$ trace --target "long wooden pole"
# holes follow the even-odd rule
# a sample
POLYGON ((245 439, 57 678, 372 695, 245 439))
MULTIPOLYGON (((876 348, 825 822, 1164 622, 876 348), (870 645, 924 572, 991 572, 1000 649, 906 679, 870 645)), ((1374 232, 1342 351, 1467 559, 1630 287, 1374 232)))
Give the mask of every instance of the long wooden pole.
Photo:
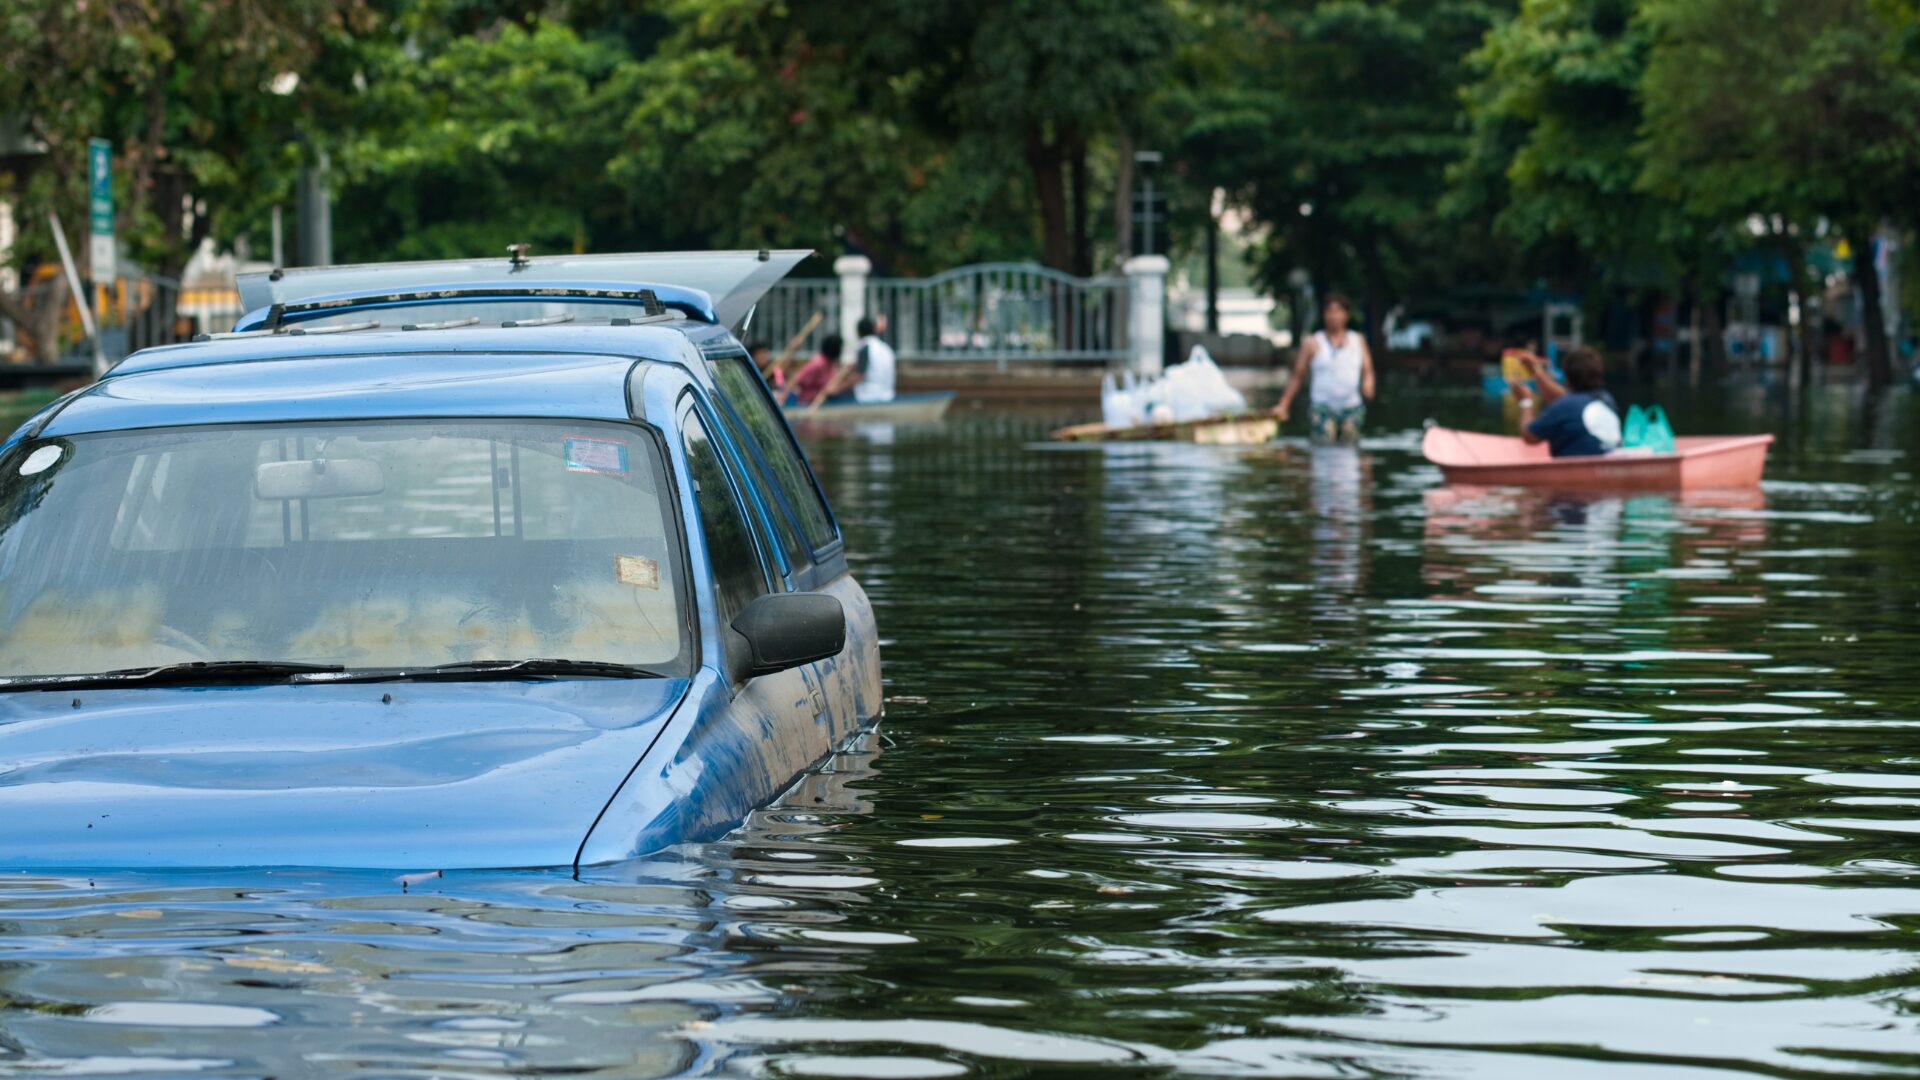
POLYGON ((780 369, 794 354, 807 337, 824 319, 824 314, 817 310, 809 320, 789 341, 781 352, 762 373, 764 377, 770 377, 773 372, 780 369))
POLYGON ((105 374, 106 363, 99 333, 88 302, 88 295, 80 277, 61 224, 55 212, 49 208, 48 221, 54 237, 58 254, 85 332, 92 346, 94 376, 98 377, 105 374))

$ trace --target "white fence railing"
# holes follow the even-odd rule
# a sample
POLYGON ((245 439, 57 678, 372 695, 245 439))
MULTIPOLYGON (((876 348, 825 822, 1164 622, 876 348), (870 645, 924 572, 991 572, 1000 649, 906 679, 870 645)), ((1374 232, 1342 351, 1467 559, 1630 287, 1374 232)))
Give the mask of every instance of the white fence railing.
MULTIPOLYGON (((885 315, 886 335, 903 361, 988 361, 1003 367, 1012 362, 1119 363, 1129 358, 1128 329, 1129 278, 1118 276, 1079 278, 1033 264, 1002 263, 965 266, 925 279, 873 279, 863 282, 855 315, 885 315)), ((822 337, 852 322, 844 317, 846 293, 839 278, 831 279, 791 279, 774 286, 757 308, 747 336, 780 350, 818 313, 822 318, 806 336, 805 351, 816 350, 822 337)))
POLYGON ((743 335, 749 343, 767 342, 777 355, 803 330, 807 330, 793 354, 803 360, 818 352, 825 336, 838 332, 840 321, 840 287, 837 279, 811 279, 789 278, 775 285, 757 304, 751 321, 743 335))

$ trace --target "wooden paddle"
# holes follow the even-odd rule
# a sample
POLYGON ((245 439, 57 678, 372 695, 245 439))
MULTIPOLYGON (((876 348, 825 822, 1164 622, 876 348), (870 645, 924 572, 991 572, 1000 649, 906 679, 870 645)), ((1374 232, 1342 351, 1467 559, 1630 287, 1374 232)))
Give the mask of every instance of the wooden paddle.
POLYGON ((824 317, 822 312, 816 311, 809 320, 789 341, 781 352, 762 373, 763 377, 770 379, 773 372, 782 368, 813 330, 822 322, 824 317))

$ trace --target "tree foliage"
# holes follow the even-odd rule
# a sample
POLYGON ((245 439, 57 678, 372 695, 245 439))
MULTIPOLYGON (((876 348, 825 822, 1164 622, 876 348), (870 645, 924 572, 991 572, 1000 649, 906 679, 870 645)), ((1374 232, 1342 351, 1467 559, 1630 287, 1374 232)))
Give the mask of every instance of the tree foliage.
POLYGON ((1221 187, 1271 229, 1262 277, 1276 287, 1294 267, 1304 268, 1321 291, 1337 287, 1363 290, 1367 317, 1377 325, 1391 297, 1413 287, 1442 248, 1461 251, 1447 225, 1435 212, 1446 190, 1448 166, 1465 150, 1456 97, 1465 76, 1465 58, 1502 14, 1501 5, 1474 0, 1268 1, 1224 5, 1212 39, 1228 58, 1218 83, 1191 97, 1184 149, 1200 174, 1221 187))
MULTIPOLYGON (((52 259, 54 248, 45 213, 55 210, 72 239, 83 225, 87 203, 87 140, 106 137, 115 147, 116 233, 132 259, 167 276, 177 276, 192 251, 231 217, 240 218, 284 189, 300 155, 290 141, 299 127, 295 99, 287 92, 327 44, 352 36, 367 14, 356 0, 87 0, 12 0, 0 14, 0 104, 22 131, 45 150, 0 177, 0 197, 10 196, 19 208, 20 236, 4 258, 13 265, 52 259)), ((0 294, 0 312, 28 329, 43 361, 52 358, 57 347, 47 315, 63 309, 64 295, 58 285, 36 310, 19 294, 0 294)))
POLYGON ((607 181, 606 164, 621 146, 616 122, 632 80, 625 51, 604 41, 583 39, 564 25, 540 20, 530 27, 510 22, 485 35, 435 36, 409 19, 375 46, 362 46, 355 89, 331 107, 356 112, 360 122, 331 141, 341 194, 334 214, 337 256, 345 260, 460 257, 499 252, 510 242, 533 242, 539 251, 569 251, 616 238, 627 206, 607 181))
POLYGON ((1463 93, 1472 138, 1453 175, 1452 210, 1492 210, 1495 225, 1508 240, 1550 258, 1569 251, 1627 264, 1646 261, 1668 230, 1662 206, 1641 191, 1635 145, 1641 132, 1637 90, 1646 65, 1647 34, 1634 20, 1632 0, 1526 0, 1514 17, 1493 28, 1469 60, 1476 76, 1463 93))
POLYGON ((1920 69, 1903 54, 1917 32, 1909 22, 1904 37, 1884 13, 1900 7, 1861 0, 1643 0, 1640 21, 1652 46, 1644 78, 1644 139, 1641 146, 1645 187, 1666 197, 1678 212, 1696 220, 1784 220, 1797 234, 1823 218, 1839 226, 1857 254, 1872 372, 1883 383, 1891 378, 1891 357, 1884 333, 1877 276, 1870 266, 1873 236, 1884 221, 1920 222, 1920 69))
POLYGON ((1913 229, 1920 183, 1920 0, 864 0, 345 0, 15 0, 0 10, 0 120, 23 120, 49 152, 4 175, 25 231, 9 260, 46 257, 45 207, 80 222, 85 139, 102 135, 116 143, 122 231, 135 262, 174 272, 199 240, 263 231, 269 206, 289 202, 298 165, 331 154, 337 257, 354 260, 475 255, 527 240, 543 251, 752 246, 862 250, 889 273, 928 273, 969 261, 1032 258, 1081 274, 1110 268, 1128 252, 1135 149, 1166 152, 1157 185, 1175 201, 1174 244, 1191 245, 1208 226, 1216 189, 1260 226, 1259 278, 1277 291, 1298 268, 1319 288, 1358 291, 1374 324, 1392 304, 1460 282, 1681 285, 1710 300, 1737 253, 1761 243, 1790 258, 1822 229, 1858 240, 1888 221, 1913 229))
MULTIPOLYGON (((251 206, 283 185, 298 156, 287 145, 298 129, 296 99, 286 91, 327 44, 354 34, 367 12, 351 0, 95 0, 14 0, 0 17, 0 98, 47 150, 14 185, 26 204, 57 209, 73 230, 86 204, 86 144, 90 137, 106 137, 116 147, 118 228, 135 259, 173 273, 228 208, 251 206)), ((28 249, 44 257, 49 244, 34 215, 23 215, 28 249)))

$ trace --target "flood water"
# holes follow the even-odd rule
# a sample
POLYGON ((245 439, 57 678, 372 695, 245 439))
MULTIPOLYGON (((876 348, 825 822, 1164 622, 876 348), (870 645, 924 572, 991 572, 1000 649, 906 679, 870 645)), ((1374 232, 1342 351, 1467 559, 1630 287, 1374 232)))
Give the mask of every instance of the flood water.
POLYGON ((1863 423, 1844 387, 1792 403, 1760 386, 1701 394, 1675 415, 1682 432, 1780 430, 1764 489, 1740 497, 1595 499, 1447 488, 1416 451, 1423 416, 1490 428, 1499 417, 1476 393, 1397 392, 1361 449, 1044 446, 1048 418, 966 414, 945 425, 812 433, 808 438, 881 621, 890 713, 883 727, 724 841, 586 873, 465 873, 404 883, 390 875, 306 872, 0 877, 0 1074, 1014 1076, 1637 1077, 1920 1075, 1920 454, 1915 409, 1900 399, 1863 423))

